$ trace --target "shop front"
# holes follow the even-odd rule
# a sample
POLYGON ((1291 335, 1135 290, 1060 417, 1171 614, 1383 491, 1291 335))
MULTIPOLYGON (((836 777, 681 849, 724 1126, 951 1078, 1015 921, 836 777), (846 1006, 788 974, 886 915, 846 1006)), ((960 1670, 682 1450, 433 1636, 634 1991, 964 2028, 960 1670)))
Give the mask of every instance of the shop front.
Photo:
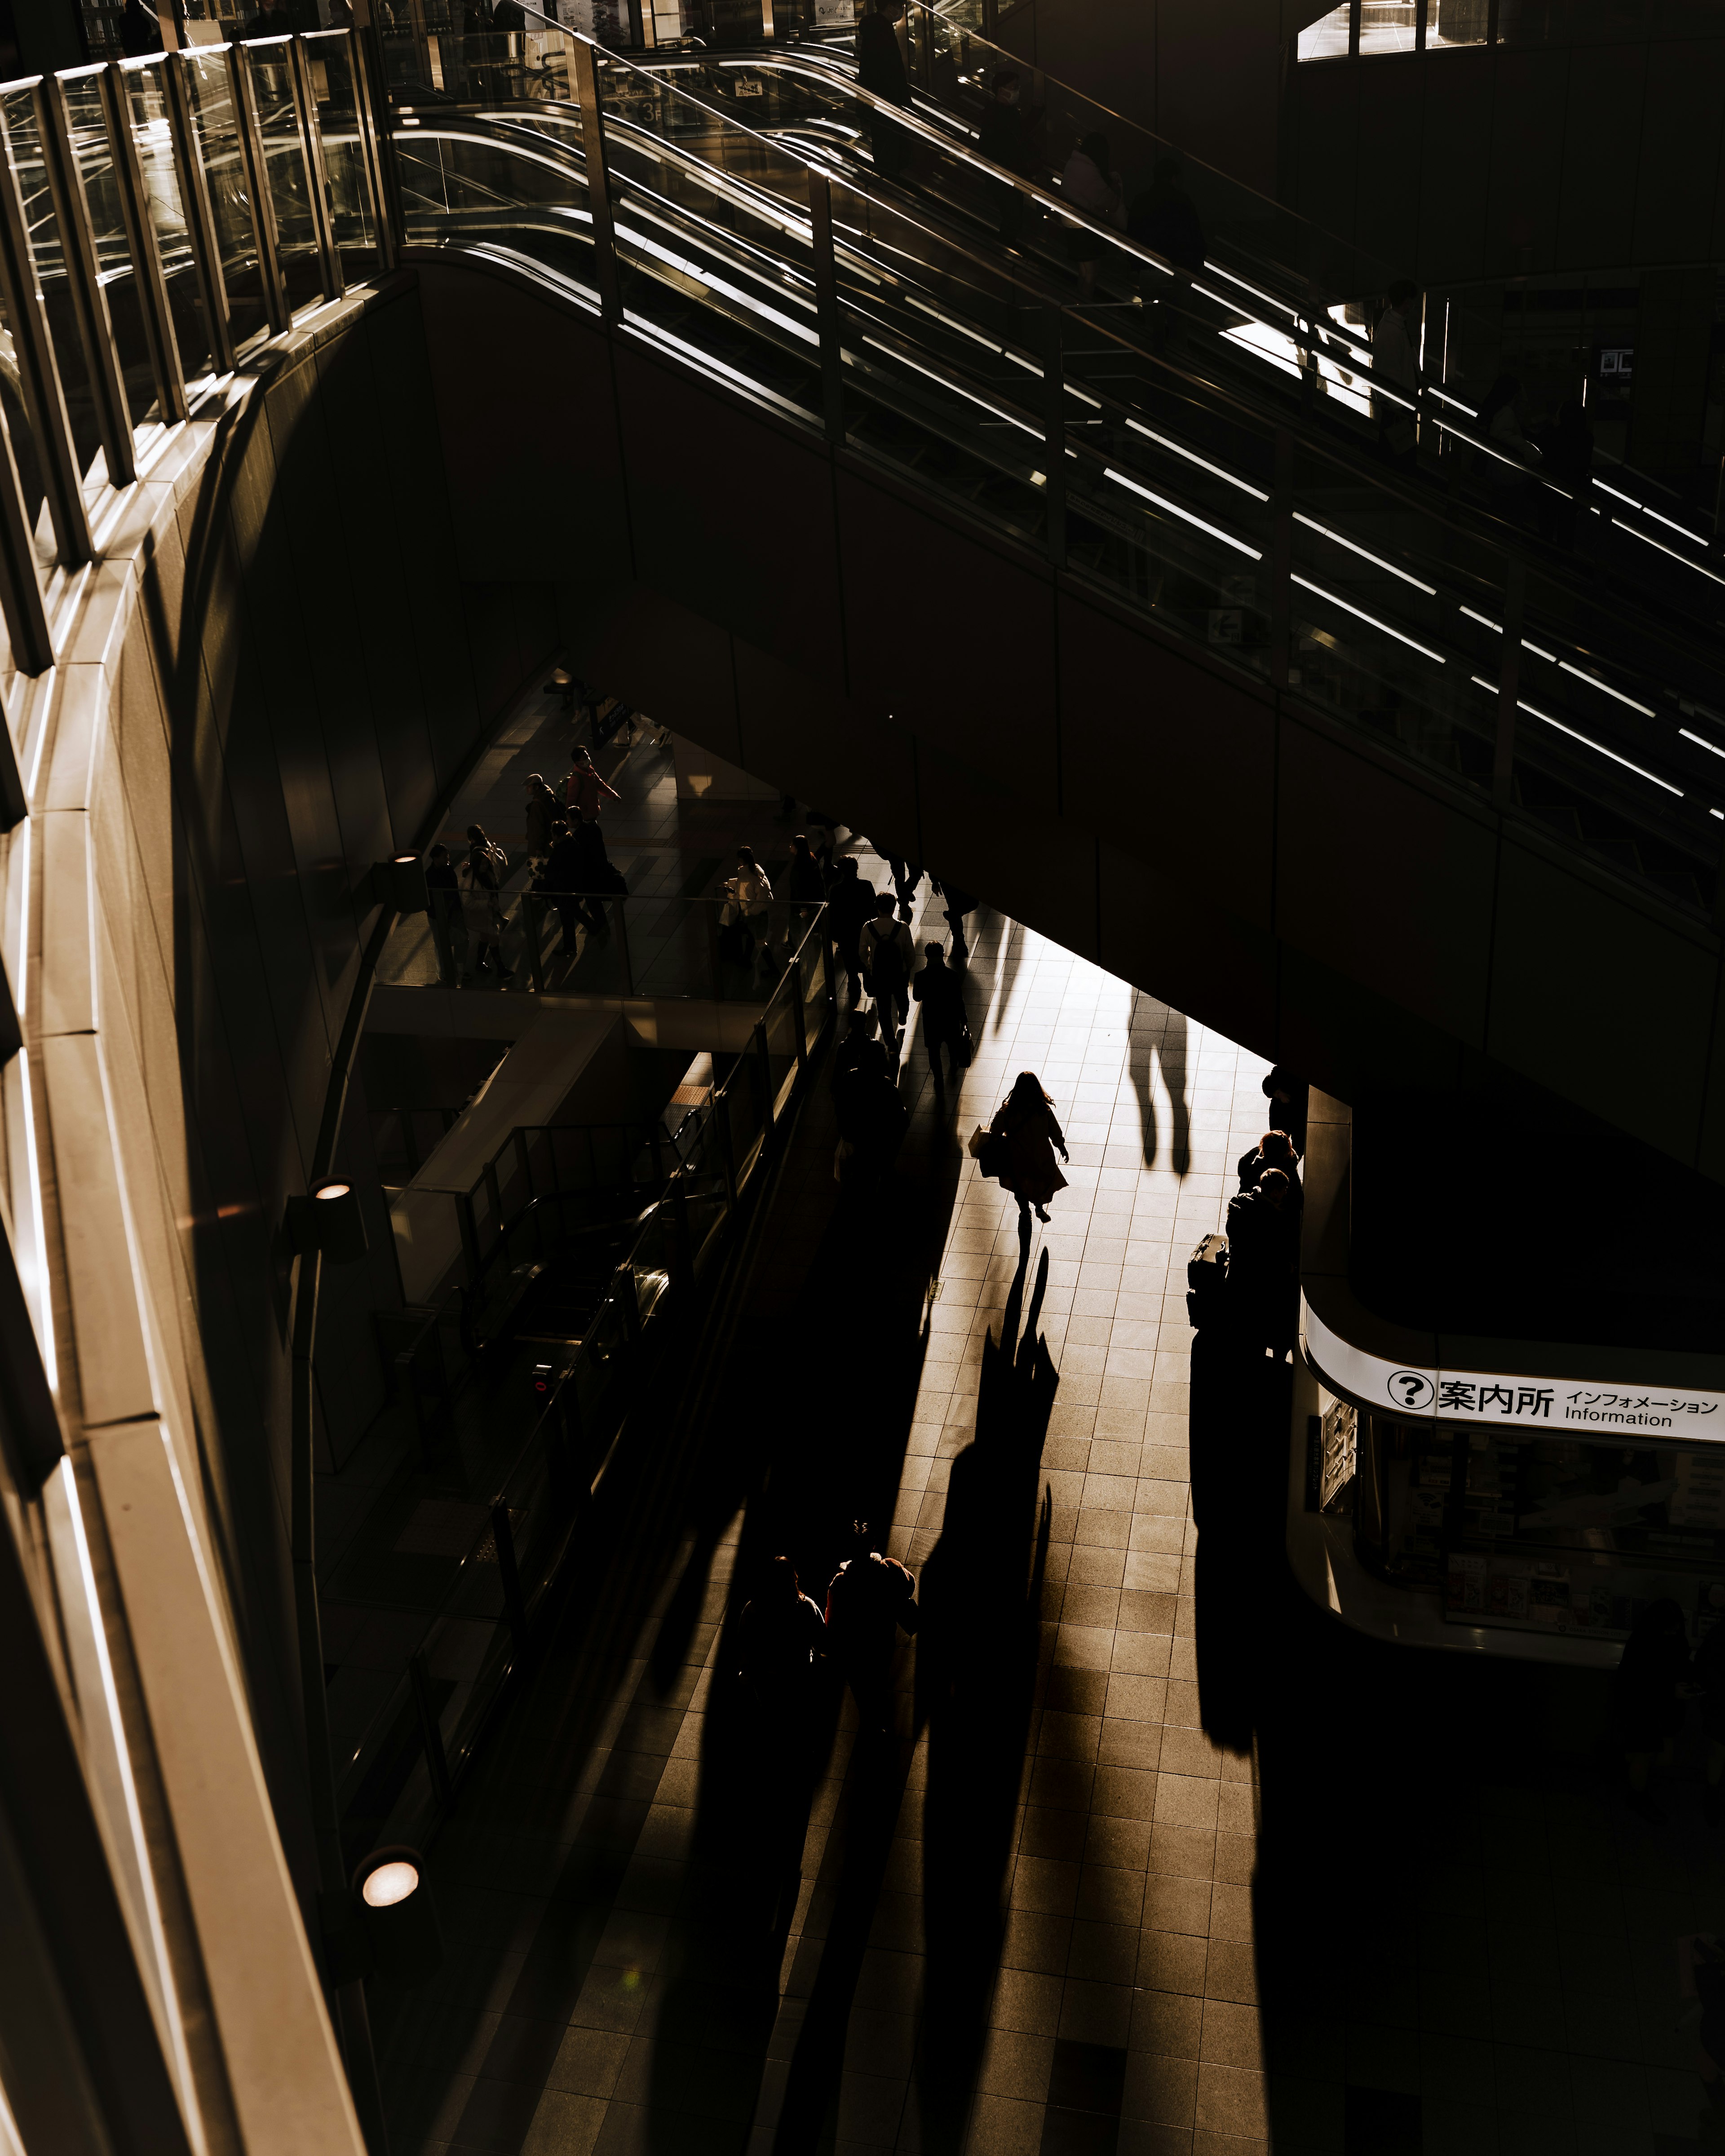
POLYGON ((1629 1339, 1541 1341, 1423 1331, 1367 1306, 1349 1270, 1353 1153, 1347 1110, 1317 1101, 1306 1170, 1307 1230, 1290 1459, 1288 1550, 1307 1590, 1351 1624, 1386 1639, 1590 1664, 1614 1664, 1640 1611, 1656 1599, 1676 1602, 1696 1644, 1725 1606, 1725 1356, 1629 1339))

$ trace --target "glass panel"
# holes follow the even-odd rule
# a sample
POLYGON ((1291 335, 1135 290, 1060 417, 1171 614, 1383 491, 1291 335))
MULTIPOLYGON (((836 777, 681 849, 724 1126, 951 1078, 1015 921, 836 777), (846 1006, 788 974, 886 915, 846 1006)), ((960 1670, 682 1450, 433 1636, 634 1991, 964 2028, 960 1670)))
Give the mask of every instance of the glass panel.
POLYGON ((135 427, 157 413, 156 388, 143 327, 136 275, 121 213, 118 178, 114 167, 98 70, 88 69, 62 75, 73 153, 81 174, 89 205, 98 270, 104 287, 120 357, 130 416, 135 427))
POLYGON ((282 38, 248 43, 251 75, 276 224, 279 257, 290 307, 295 310, 318 300, 321 289, 308 172, 300 136, 297 94, 290 52, 291 39, 282 38))
POLYGON ((241 346, 267 326, 261 288, 256 238, 225 48, 193 51, 186 64, 195 129, 207 177, 234 343, 241 346))
POLYGON ((1297 58, 1301 62, 1348 56, 1351 9, 1349 0, 1342 0, 1343 3, 1298 33, 1297 58))
POLYGON ((158 253, 167 285, 174 331, 183 372, 189 382, 210 372, 213 342, 200 296, 174 153, 163 74, 168 63, 163 59, 123 69, 127 108, 158 253))
POLYGON ((352 33, 343 31, 308 36, 305 41, 329 196, 332 226, 337 249, 371 254, 376 249, 374 210, 357 103, 357 80, 352 33))
POLYGON ((1361 13, 1360 51, 1362 54, 1414 51, 1416 40, 1416 10, 1414 0, 1362 0, 1361 13))
MULTIPOLYGON (((0 92, 0 120, 19 191, 33 259, 45 304, 80 470, 87 472, 99 445, 87 367, 71 307, 58 226, 50 202, 32 100, 27 90, 0 92)), ((27 515, 33 524, 44 504, 44 490, 33 436, 26 416, 8 325, 0 307, 0 324, 7 331, 4 362, 0 367, 0 396, 24 493, 27 515)))
POLYGON ((1486 40, 1489 17, 1488 0, 1428 0, 1427 49, 1483 44, 1486 40))

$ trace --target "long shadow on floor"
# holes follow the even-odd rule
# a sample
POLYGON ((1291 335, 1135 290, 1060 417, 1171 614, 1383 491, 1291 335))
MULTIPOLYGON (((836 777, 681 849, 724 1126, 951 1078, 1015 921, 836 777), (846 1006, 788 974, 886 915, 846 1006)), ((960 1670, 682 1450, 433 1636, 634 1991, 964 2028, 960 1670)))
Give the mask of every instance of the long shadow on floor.
MULTIPOLYGON (((1186 1020, 1182 1014, 1169 1010, 1160 1042, 1154 1042, 1134 1030, 1128 1060, 1141 1122, 1144 1164, 1155 1166, 1160 1139, 1153 1092, 1153 1075, 1158 1061, 1172 1104, 1168 1166, 1183 1177, 1190 1167, 1190 1117, 1186 1099, 1186 1020)), ((1135 1012, 1140 998, 1134 996, 1135 1012)))
POLYGON ((1038 1326, 1050 1266, 1043 1250, 1021 1343, 1019 1323, 1027 1267, 1021 1260, 1004 1317, 1000 1340, 984 1349, 975 1439, 953 1461, 940 1543, 924 1567, 918 1671, 919 1711, 929 1727, 928 1770, 923 1826, 925 1987, 916 2078, 922 2148, 932 2156, 955 2156, 962 2147, 1004 1935, 1002 1889, 1012 1849, 1037 1669, 1040 1607, 1052 1514, 1040 1473, 1042 1452, 1059 1378, 1038 1326))

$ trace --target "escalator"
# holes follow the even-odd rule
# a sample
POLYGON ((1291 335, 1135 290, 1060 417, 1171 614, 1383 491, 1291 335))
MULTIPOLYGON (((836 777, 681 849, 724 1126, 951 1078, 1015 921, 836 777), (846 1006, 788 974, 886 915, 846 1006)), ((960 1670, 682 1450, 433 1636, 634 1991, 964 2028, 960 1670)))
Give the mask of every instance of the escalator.
POLYGON ((1276 285, 1265 258, 1188 275, 978 159, 951 123, 882 107, 818 47, 775 61, 690 54, 649 69, 593 49, 613 248, 595 249, 577 49, 547 31, 529 77, 515 39, 469 40, 458 89, 415 107, 398 80, 393 126, 408 243, 511 262, 592 306, 614 304, 632 331, 772 413, 896 473, 1130 609, 1608 867, 1702 924, 1716 918, 1725 814, 1725 666, 1716 637, 1725 578, 1702 535, 1597 489, 1577 499, 1514 471, 1432 398, 1405 400, 1423 444, 1403 470, 1383 464, 1356 333, 1276 285), (893 129, 895 180, 875 174, 871 137, 893 129), (1074 252, 1096 256, 1093 296, 1076 290, 1074 252), (1004 208, 1021 203, 1014 248, 999 239, 1004 208))

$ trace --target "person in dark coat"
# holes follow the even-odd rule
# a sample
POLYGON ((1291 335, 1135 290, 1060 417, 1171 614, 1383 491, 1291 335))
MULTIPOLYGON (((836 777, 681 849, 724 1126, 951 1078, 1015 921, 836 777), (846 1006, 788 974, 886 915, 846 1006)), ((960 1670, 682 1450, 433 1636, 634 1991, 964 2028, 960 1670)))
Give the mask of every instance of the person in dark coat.
POLYGON ((466 956, 467 939, 459 882, 445 845, 434 844, 428 854, 425 876, 428 893, 429 924, 438 957, 440 983, 446 987, 459 985, 466 956))
MULTIPOLYGON (((859 23, 855 43, 860 86, 892 105, 909 108, 912 100, 896 28, 904 12, 904 0, 875 0, 875 6, 859 23)), ((870 145, 875 171, 886 178, 901 177, 909 162, 911 139, 901 126, 878 110, 870 110, 870 145)))
POLYGON ((825 1649, 825 1622, 819 1605, 802 1592, 797 1570, 788 1558, 782 1555, 771 1559, 759 1593, 742 1609, 737 1628, 738 1672, 764 1714, 773 1718, 800 1717, 810 1705, 825 1649))
POLYGON ((1228 1320, 1245 1346, 1260 1353, 1266 1347, 1279 1358, 1291 1343, 1296 1327, 1298 1274, 1298 1214, 1290 1202, 1291 1175, 1280 1168, 1262 1168, 1253 1183, 1230 1201, 1225 1221, 1229 1248, 1226 1281, 1228 1320))
MULTIPOLYGON (((1034 177, 1035 131, 1041 112, 1027 112, 1021 104, 1022 84, 1016 69, 999 68, 993 76, 991 101, 980 117, 977 145, 983 157, 1005 171, 1026 179, 1034 177)), ((999 188, 1000 239, 1010 247, 1020 244, 1032 220, 1034 205, 1019 188, 1004 185, 999 188)))
POLYGON ((1189 275, 1202 270, 1204 265, 1204 239, 1196 209, 1180 183, 1181 168, 1178 159, 1166 156, 1155 164, 1153 187, 1133 200, 1128 209, 1128 232, 1132 238, 1189 275))
POLYGON ((911 995, 922 1005, 922 1027, 937 1091, 944 1092, 942 1058, 943 1046, 953 1081, 957 1082, 964 1065, 960 1055, 966 1029, 962 980, 946 963, 942 944, 932 942, 925 947, 925 964, 911 983, 911 995))
POLYGON ((837 1052, 831 1086, 839 1136, 835 1154, 835 1175, 850 1187, 880 1183, 891 1167, 908 1116, 891 1074, 896 1065, 879 1038, 875 1010, 853 1012, 847 1036, 837 1052))
POLYGON ((918 1621, 915 1577, 906 1567, 874 1550, 868 1523, 858 1521, 852 1527, 855 1553, 839 1566, 829 1587, 825 1613, 828 1650, 852 1689, 864 1732, 884 1735, 890 1731, 891 1714, 891 1663, 899 1630, 913 1635, 918 1621))
POLYGON ((1625 1758, 1628 1807, 1650 1823, 1662 1824, 1666 1816, 1650 1795, 1647 1784, 1655 1763, 1667 1767, 1686 1713, 1685 1702, 1695 1690, 1689 1681, 1691 1661, 1684 1613, 1676 1601, 1663 1598, 1648 1604, 1636 1617, 1613 1681, 1612 1731, 1625 1758))
POLYGON ((827 929, 837 963, 846 977, 850 1004, 854 1010, 862 994, 858 941, 865 922, 875 919, 880 895, 872 885, 861 879, 855 855, 840 856, 828 896, 827 929))
POLYGON ((991 1121, 990 1132, 1006 1140, 1006 1159, 999 1179, 1019 1204, 1019 1239, 1027 1250, 1030 1236, 1030 1209, 1034 1206, 1037 1219, 1048 1222, 1047 1204, 1067 1182, 1054 1163, 1055 1150, 1070 1165, 1070 1155, 1050 1100, 1034 1072, 1019 1073, 1008 1097, 991 1121))
POLYGON ((1288 1178, 1287 1202, 1297 1219, 1303 1209, 1303 1191, 1297 1173, 1297 1163, 1291 1141, 1285 1131, 1276 1130, 1265 1132, 1257 1147, 1241 1156, 1237 1166, 1240 1188, 1243 1193, 1255 1187, 1266 1170, 1272 1168, 1281 1170, 1288 1178))

